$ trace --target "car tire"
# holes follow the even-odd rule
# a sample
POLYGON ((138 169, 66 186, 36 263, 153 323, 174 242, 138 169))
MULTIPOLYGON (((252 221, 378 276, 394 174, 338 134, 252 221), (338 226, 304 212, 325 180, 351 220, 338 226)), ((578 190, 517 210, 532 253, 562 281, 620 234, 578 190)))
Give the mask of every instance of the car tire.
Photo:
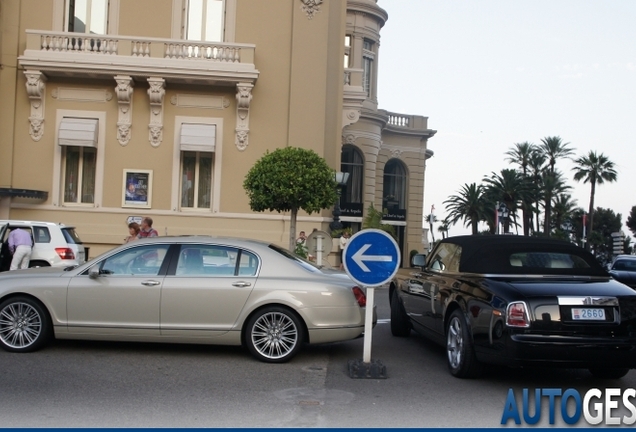
POLYGON ((31 298, 19 296, 10 298, 0 303, 0 344, 3 349, 10 352, 29 352, 34 351, 42 347, 50 340, 52 332, 51 320, 47 311, 39 302, 31 298))
POLYGON ((392 335, 398 337, 408 337, 411 331, 411 327, 409 319, 404 309, 404 307, 398 296, 397 291, 393 291, 390 309, 390 322, 392 335))
POLYGON ((630 369, 628 368, 591 368, 589 370, 592 375, 597 378, 606 379, 619 379, 623 377, 629 373, 630 369))
POLYGON ((447 362, 450 373, 457 378, 473 378, 478 376, 481 372, 481 364, 477 361, 467 322, 463 313, 460 309, 456 309, 451 314, 446 327, 446 341, 447 362))
POLYGON ((247 321, 244 338, 246 345, 253 356, 261 361, 269 363, 281 363, 286 362, 293 358, 301 347, 304 337, 304 333, 300 318, 293 312, 286 308, 278 306, 270 306, 260 310, 247 321))

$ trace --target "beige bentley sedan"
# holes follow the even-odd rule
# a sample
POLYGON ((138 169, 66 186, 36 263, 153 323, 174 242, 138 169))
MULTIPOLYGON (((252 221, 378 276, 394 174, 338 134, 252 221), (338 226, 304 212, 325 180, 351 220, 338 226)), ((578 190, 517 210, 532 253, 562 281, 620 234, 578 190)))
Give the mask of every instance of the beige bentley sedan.
POLYGON ((201 237, 161 237, 146 239, 122 245, 80 266, 63 269, 43 268, 14 271, 0 274, 0 344, 6 351, 25 352, 37 350, 53 338, 66 339, 243 345, 258 359, 265 362, 285 362, 292 358, 304 343, 321 343, 348 340, 360 336, 364 329, 366 299, 364 291, 345 274, 321 269, 274 245, 246 239, 201 237))

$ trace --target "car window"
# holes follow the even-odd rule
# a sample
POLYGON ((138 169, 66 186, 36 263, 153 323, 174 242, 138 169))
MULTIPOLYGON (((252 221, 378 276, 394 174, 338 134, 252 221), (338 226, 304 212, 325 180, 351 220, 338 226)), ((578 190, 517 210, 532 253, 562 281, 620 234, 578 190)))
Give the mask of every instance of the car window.
POLYGON ((205 276, 209 275, 224 276, 234 276, 235 272, 237 257, 240 254, 238 249, 225 246, 216 245, 194 244, 183 244, 178 257, 176 275, 186 275, 205 276))
POLYGON ((33 228, 33 232, 34 242, 37 243, 50 243, 51 241, 51 236, 49 231, 47 227, 42 227, 34 226, 33 228))
POLYGON ((169 245, 143 245, 145 246, 134 247, 120 252, 104 260, 100 265, 100 273, 110 275, 133 275, 154 276, 158 275, 160 269, 169 247, 169 245))
POLYGON ((510 254, 509 262, 512 267, 523 267, 531 269, 574 269, 589 268, 589 264, 579 256, 564 253, 542 252, 523 252, 510 254))
POLYGON ((618 260, 612 265, 612 270, 625 271, 636 271, 636 260, 618 260))
POLYGON ((275 245, 270 244, 269 248, 277 252, 305 269, 314 273, 320 273, 321 271, 318 266, 309 262, 304 260, 296 255, 291 253, 287 250, 282 248, 275 245))
POLYGON ((243 250, 240 255, 240 260, 238 270, 238 274, 244 276, 255 276, 257 272, 259 262, 257 256, 250 252, 243 250))
POLYGON ((458 272, 462 248, 458 245, 450 243, 441 243, 432 253, 428 261, 428 269, 439 272, 458 272))
POLYGON ((82 242, 80 238, 77 234, 74 228, 62 228, 61 230, 68 244, 82 244, 82 242))

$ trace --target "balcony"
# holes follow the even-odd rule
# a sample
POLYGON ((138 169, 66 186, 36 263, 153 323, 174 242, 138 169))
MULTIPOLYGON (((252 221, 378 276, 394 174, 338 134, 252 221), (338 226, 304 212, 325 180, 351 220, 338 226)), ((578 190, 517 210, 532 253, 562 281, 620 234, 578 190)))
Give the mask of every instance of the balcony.
POLYGON ((169 83, 234 86, 239 83, 254 84, 260 72, 254 66, 255 44, 221 43, 106 35, 87 35, 78 33, 26 30, 27 45, 23 55, 19 57, 19 64, 26 70, 36 70, 50 76, 112 79, 116 75, 130 76, 135 79, 144 79, 150 77, 161 77, 169 83))

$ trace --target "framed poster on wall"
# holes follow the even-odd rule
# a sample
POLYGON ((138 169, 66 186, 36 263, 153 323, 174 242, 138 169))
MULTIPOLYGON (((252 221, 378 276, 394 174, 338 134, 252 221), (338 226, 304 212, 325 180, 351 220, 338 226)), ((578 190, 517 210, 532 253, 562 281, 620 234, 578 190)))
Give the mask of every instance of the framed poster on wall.
POLYGON ((134 170, 124 169, 123 174, 123 190, 122 207, 151 208, 152 186, 152 170, 134 170))

